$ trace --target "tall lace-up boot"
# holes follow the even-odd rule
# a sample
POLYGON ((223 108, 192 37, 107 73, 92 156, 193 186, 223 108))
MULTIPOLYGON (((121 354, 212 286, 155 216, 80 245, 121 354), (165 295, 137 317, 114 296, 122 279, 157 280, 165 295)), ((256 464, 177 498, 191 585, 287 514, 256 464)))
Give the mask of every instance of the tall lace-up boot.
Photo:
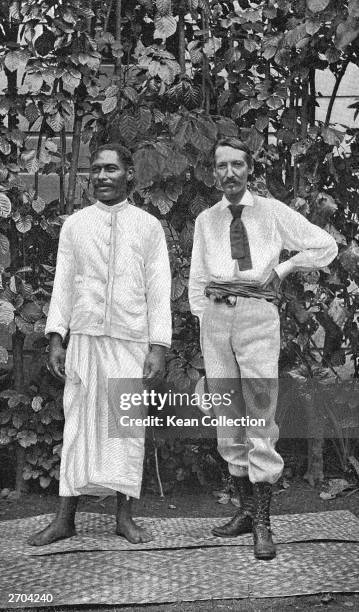
POLYGON ((276 555, 276 549, 272 539, 272 535, 270 521, 270 505, 272 490, 272 485, 265 482, 260 482, 253 485, 254 497, 253 533, 254 541, 254 555, 257 559, 266 560, 272 560, 276 555))
POLYGON ((215 527, 212 532, 215 536, 222 537, 233 537, 252 532, 252 520, 254 508, 253 488, 252 484, 249 480, 248 476, 244 477, 232 477, 239 493, 240 507, 231 520, 222 526, 215 527))

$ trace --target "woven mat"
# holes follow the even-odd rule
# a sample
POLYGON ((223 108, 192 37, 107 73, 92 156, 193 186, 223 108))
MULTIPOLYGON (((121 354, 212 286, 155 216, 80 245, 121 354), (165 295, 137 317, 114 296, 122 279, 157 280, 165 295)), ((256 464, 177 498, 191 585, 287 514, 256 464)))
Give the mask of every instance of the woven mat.
MULTIPOLYGON (((25 541, 29 535, 45 527, 52 519, 54 515, 45 515, 0 523, 1 554, 5 556, 17 554, 22 555, 44 555, 77 551, 104 551, 147 550, 233 546, 253 546, 251 533, 237 538, 217 538, 211 534, 211 528, 215 525, 223 524, 227 518, 141 518, 135 520, 152 534, 153 541, 136 545, 128 543, 124 538, 115 536, 115 518, 110 515, 91 513, 78 513, 76 521, 78 536, 38 548, 28 546, 25 541)), ((271 520, 276 543, 289 543, 318 540, 359 542, 359 521, 350 511, 335 511, 329 512, 275 516, 271 520)))
POLYGON ((225 546, 218 548, 169 550, 165 551, 132 551, 67 553, 42 557, 14 557, 1 564, 0 583, 0 607, 11 608, 32 604, 9 604, 8 592, 50 594, 53 598, 52 605, 99 604, 119 605, 252 597, 279 597, 328 592, 359 592, 358 570, 359 544, 336 542, 304 542, 279 545, 277 558, 269 562, 255 560, 251 549, 246 546, 225 546))

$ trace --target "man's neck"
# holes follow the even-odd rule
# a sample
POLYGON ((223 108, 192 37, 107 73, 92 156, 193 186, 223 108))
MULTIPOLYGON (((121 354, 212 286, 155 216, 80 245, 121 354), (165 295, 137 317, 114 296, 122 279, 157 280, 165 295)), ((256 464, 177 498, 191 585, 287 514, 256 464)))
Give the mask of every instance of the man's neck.
POLYGON ((121 196, 120 196, 113 200, 109 200, 103 201, 105 200, 99 200, 101 203, 107 206, 111 207, 121 203, 125 201, 127 196, 125 194, 121 196))
POLYGON ((225 194, 226 199, 233 205, 240 205, 241 202, 246 192, 247 188, 244 189, 244 190, 239 193, 235 194, 232 195, 234 196, 229 196, 225 194))

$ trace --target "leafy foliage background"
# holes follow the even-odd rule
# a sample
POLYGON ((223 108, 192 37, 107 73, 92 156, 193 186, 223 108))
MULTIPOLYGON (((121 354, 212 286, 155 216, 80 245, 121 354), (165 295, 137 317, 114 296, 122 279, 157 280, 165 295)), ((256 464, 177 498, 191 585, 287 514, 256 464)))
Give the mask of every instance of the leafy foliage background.
MULTIPOLYGON (((281 307, 282 331, 281 369, 298 380, 338 378, 338 367, 353 358, 352 375, 358 376, 357 354, 359 333, 355 315, 359 302, 359 256, 357 202, 358 187, 358 129, 331 125, 331 115, 341 82, 350 63, 358 64, 359 0, 116 0, 25 0, 0 3, 0 68, 6 86, 0 97, 0 258, 2 285, 0 296, 0 323, 11 334, 13 367, 11 380, 4 378, 0 412, 0 444, 17 452, 17 488, 22 486, 23 478, 39 480, 43 488, 57 478, 62 423, 61 392, 45 380, 27 382, 24 370, 24 338, 37 333, 37 346, 45 346, 43 334, 55 268, 57 241, 62 222, 74 209, 92 202, 87 178, 78 170, 82 152, 106 141, 119 140, 134 153, 137 181, 132 200, 161 219, 168 241, 173 277, 174 342, 168 358, 167 382, 184 391, 196 382, 203 370, 197 323, 189 312, 187 287, 194 222, 200 212, 219 198, 211 168, 211 149, 218 136, 238 135, 250 145, 256 163, 251 188, 282 200, 331 233, 340 245, 340 258, 329 268, 317 273, 293 275, 284 286, 287 299, 281 307), (316 121, 316 71, 330 70, 336 79, 325 120, 316 121), (41 191, 41 178, 56 177, 57 192, 50 202, 41 191), (325 330, 324 349, 315 342, 317 329, 325 330)), ((5 365, 9 358, 7 347, 0 347, 0 362, 5 365)), ((344 460, 354 451, 346 447, 344 460)), ((353 102, 357 114, 359 103, 353 102)))

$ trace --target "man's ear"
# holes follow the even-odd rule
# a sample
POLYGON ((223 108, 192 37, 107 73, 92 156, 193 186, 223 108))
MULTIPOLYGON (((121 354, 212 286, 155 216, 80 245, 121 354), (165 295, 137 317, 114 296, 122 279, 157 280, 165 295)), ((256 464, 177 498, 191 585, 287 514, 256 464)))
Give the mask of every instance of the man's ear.
POLYGON ((126 172, 126 177, 128 182, 132 181, 134 177, 134 169, 133 167, 129 167, 126 172))

